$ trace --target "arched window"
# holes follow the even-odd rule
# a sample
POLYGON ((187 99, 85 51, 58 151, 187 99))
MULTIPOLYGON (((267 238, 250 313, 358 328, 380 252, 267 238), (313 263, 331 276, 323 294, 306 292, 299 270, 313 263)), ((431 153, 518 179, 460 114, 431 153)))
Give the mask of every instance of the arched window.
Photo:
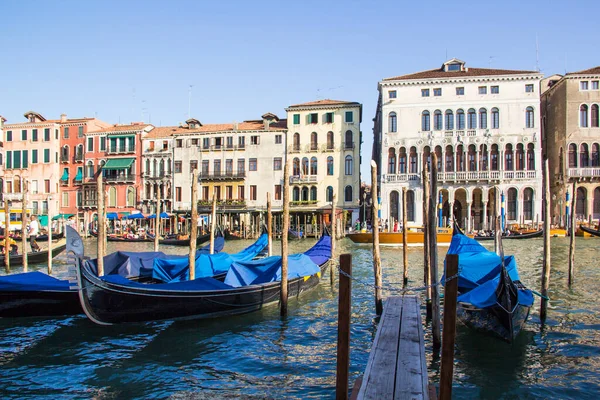
POLYGON ((464 149, 463 145, 462 144, 457 146, 456 155, 456 168, 457 172, 461 172, 465 171, 464 149))
POLYGON ((298 133, 294 133, 293 138, 293 150, 296 151, 300 151, 300 145, 301 147, 300 140, 300 134, 298 133))
POLYGON ((580 127, 588 127, 588 106, 584 104, 580 106, 580 127))
POLYGON ((165 173, 165 163, 163 159, 161 159, 159 165, 159 175, 160 177, 164 177, 165 173))
POLYGON ((445 129, 448 130, 453 130, 454 128, 454 115, 452 110, 448 109, 445 113, 445 129))
POLYGON ((61 150, 61 161, 65 162, 69 162, 69 147, 66 145, 64 145, 61 150))
POLYGON ((395 148, 389 148, 388 153, 388 174, 395 174, 396 172, 396 155, 395 148))
POLYGON ((167 160, 167 174, 171 174, 172 172, 172 165, 171 160, 169 157, 167 160))
POLYGON ((594 190, 593 199, 593 219, 596 219, 600 218, 600 187, 596 187, 594 190))
POLYGON ((307 157, 303 157, 305 158, 302 158, 302 169, 301 174, 304 175, 308 175, 309 173, 309 161, 307 157))
POLYGON ((465 128, 465 117, 464 110, 460 109, 457 110, 456 120, 457 130, 464 130, 465 128))
POLYGON ((533 189, 528 187, 524 189, 523 194, 523 216, 525 220, 533 221, 534 198, 534 194, 533 189))
POLYGON ((350 130, 349 130, 345 132, 345 149, 352 149, 354 148, 353 137, 353 132, 350 130))
POLYGON ((592 148, 591 165, 592 167, 596 167, 600 166, 600 149, 598 143, 593 143, 592 148))
POLYGON ((489 168, 493 171, 498 171, 499 169, 499 154, 498 145, 496 144, 492 144, 490 155, 491 168, 489 168))
POLYGON ((500 126, 499 119, 499 109, 497 108, 492 108, 491 113, 491 128, 494 129, 499 129, 499 124, 500 126))
POLYGON ((580 168, 584 168, 588 166, 589 164, 589 153, 588 146, 585 142, 580 145, 580 168))
POLYGON ((299 201, 300 199, 300 190, 297 186, 293 188, 292 193, 292 201, 299 201))
POLYGON ((294 157, 292 165, 293 165, 293 170, 292 175, 297 176, 301 175, 300 174, 300 161, 298 157, 294 157))
POLYGON ((326 202, 332 202, 333 200, 333 188, 332 186, 328 186, 326 189, 326 202))
POLYGON ((347 185, 344 190, 344 201, 347 202, 352 202, 353 193, 353 189, 352 186, 348 185, 347 185))
MULTIPOLYGON (((439 172, 443 172, 442 167, 443 165, 442 150, 441 146, 436 146, 434 150, 435 156, 436 154, 437 163, 437 167, 439 172)), ((412 166, 413 168, 412 161, 412 147, 411 150, 411 173, 412 171, 412 166)))
POLYGON ((528 145, 527 156, 527 169, 531 171, 535 170, 535 158, 534 147, 533 143, 529 143, 528 145))
POLYGON ((310 175, 317 175, 317 168, 318 164, 317 159, 316 157, 311 157, 310 164, 310 175))
POLYGON ((407 220, 413 222, 415 221, 415 206, 414 195, 414 191, 410 190, 409 189, 406 193, 407 199, 407 207, 406 211, 407 215, 407 220))
POLYGON ((477 129, 477 120, 476 113, 475 109, 472 108, 468 110, 467 125, 468 129, 471 130, 477 129))
POLYGON ((134 187, 129 186, 127 189, 127 206, 134 206, 135 204, 135 191, 134 187))
POLYGON ((505 170, 508 171, 512 171, 514 170, 513 149, 512 144, 507 144, 505 148, 505 170))
POLYGON ((331 176, 334 175, 334 161, 332 156, 328 156, 330 157, 327 157, 327 175, 331 176))
POLYGON ((482 129, 487 129, 487 110, 484 108, 480 108, 479 113, 479 128, 482 129))
POLYGON ((153 162, 153 177, 157 177, 158 175, 158 163, 157 159, 154 159, 153 162))
POLYGON ((317 188, 314 186, 313 185, 310 189, 310 200, 313 201, 317 201, 317 188))
POLYGON ((117 205, 117 189, 114 187, 110 187, 109 190, 109 207, 116 207, 117 205))
POLYGON ((145 162, 146 168, 146 175, 150 176, 151 172, 151 166, 150 159, 146 159, 146 164, 145 162))
POLYGON ((328 131, 330 132, 327 132, 327 149, 329 150, 333 150, 334 148, 334 135, 332 131, 328 131))
POLYGON ((94 169, 94 165, 92 161, 88 161, 86 167, 86 177, 89 178, 93 178, 94 176, 95 171, 94 169))
POLYGON ((568 166, 570 168, 577 168, 577 146, 573 143, 569 145, 568 166))
POLYGON ((389 115, 389 132, 397 132, 397 116, 395 112, 391 112, 389 115))
POLYGON ((398 169, 398 173, 401 174, 405 174, 407 171, 407 160, 406 149, 402 146, 399 151, 398 157, 399 157, 398 169))
POLYGON ((530 106, 526 108, 526 128, 534 128, 535 125, 534 120, 534 111, 533 107, 530 106))
POLYGON ((517 220, 517 191, 515 188, 511 188, 508 190, 507 197, 507 219, 510 220, 517 220))
POLYGON ((345 158, 345 175, 353 175, 353 160, 352 156, 348 155, 345 158))
POLYGON ((18 177, 14 177, 13 180, 13 193, 20 193, 21 191, 21 179, 18 177))
POLYGON ((443 123, 442 112, 439 110, 435 110, 434 115, 434 130, 438 131, 443 129, 442 128, 443 123))
POLYGON ((452 146, 448 145, 447 147, 446 145, 445 158, 445 171, 448 172, 453 172, 454 170, 454 155, 452 146))
POLYGON ((104 169, 103 168, 106 162, 105 160, 101 160, 98 165, 98 167, 97 172, 104 171, 102 172, 103 174, 103 176, 105 176, 105 172, 107 172, 102 170, 104 169))
POLYGON ((591 127, 599 127, 599 108, 598 104, 593 104, 591 107, 591 127))
POLYGON ((516 154, 516 170, 520 171, 524 170, 525 166, 524 159, 524 148, 523 144, 519 143, 518 145, 517 143, 516 154))
POLYGON ((418 162, 417 158, 418 156, 416 150, 416 146, 415 148, 414 146, 410 148, 409 160, 410 164, 410 173, 418 173, 417 166, 418 166, 418 162))
POLYGON ((309 191, 308 187, 303 187, 301 193, 302 197, 301 200, 304 201, 308 201, 309 199, 309 191))
POLYGON ((421 123, 422 121, 422 126, 421 130, 424 131, 430 131, 430 115, 429 111, 426 110, 422 112, 422 118, 421 123))
POLYGON ((471 171, 476 171, 477 164, 476 161, 476 149, 475 145, 471 144, 468 148, 468 170, 471 171))
POLYGON ((480 171, 487 171, 488 169, 488 149, 486 144, 482 144, 480 147, 480 151, 479 153, 480 157, 479 163, 480 167, 480 171))
POLYGON ((390 216, 392 220, 398 221, 399 219, 399 192, 395 190, 393 190, 390 194, 390 216))
POLYGON ((312 132, 311 135, 311 150, 314 151, 318 149, 318 135, 316 132, 312 132))
POLYGON ((576 217, 582 219, 587 219, 587 190, 582 187, 577 187, 576 206, 576 217))

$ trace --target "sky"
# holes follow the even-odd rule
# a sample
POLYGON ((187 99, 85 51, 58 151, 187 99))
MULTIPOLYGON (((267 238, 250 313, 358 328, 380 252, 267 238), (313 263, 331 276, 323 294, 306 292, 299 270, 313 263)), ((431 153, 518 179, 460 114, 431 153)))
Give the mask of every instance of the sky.
POLYGON ((599 1, 505 1, 501 2, 469 1, 299 1, 120 1, 56 1, 1 0, 0 5, 0 114, 13 123, 23 121, 25 111, 33 110, 52 120, 65 112, 69 118, 96 117, 109 123, 147 122, 159 126, 177 125, 188 118, 188 114, 204 123, 227 123, 259 118, 268 111, 284 119, 286 106, 325 98, 360 102, 363 106, 362 124, 363 142, 362 181, 370 182, 369 161, 371 154, 373 121, 378 97, 377 83, 384 78, 440 67, 445 60, 455 57, 465 61, 471 67, 528 70, 539 69, 545 75, 583 70, 600 65, 599 1))

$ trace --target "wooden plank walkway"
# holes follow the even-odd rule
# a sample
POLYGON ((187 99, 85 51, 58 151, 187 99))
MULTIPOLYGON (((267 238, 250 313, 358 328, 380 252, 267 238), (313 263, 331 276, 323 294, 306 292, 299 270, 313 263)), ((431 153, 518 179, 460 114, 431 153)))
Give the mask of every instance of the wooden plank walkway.
POLYGON ((379 400, 394 399, 429 399, 428 382, 423 332, 418 298, 414 296, 392 296, 385 301, 383 312, 358 394, 356 398, 360 400, 375 399, 379 400))

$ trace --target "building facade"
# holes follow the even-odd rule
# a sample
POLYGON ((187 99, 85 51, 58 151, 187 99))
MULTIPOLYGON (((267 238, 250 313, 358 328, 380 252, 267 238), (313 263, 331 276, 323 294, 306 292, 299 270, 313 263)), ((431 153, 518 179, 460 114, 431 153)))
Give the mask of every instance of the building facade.
POLYGON ((600 219, 600 120, 599 116, 600 100, 600 66, 583 71, 568 73, 564 76, 554 76, 543 82, 542 87, 543 92, 541 102, 544 126, 544 149, 549 161, 553 223, 565 226, 567 199, 572 199, 572 184, 575 179, 579 184, 576 193, 575 215, 578 220, 600 219))
POLYGON ((165 212, 169 213, 173 211, 173 193, 172 189, 173 177, 173 145, 172 134, 177 130, 173 127, 154 127, 142 138, 141 181, 141 212, 149 214, 156 213, 157 202, 159 195, 161 200, 161 213, 165 212))
POLYGON ((444 63, 440 68, 386 79, 378 83, 379 97, 375 119, 373 157, 378 165, 382 218, 392 221, 401 219, 401 199, 402 187, 407 187, 407 218, 410 225, 423 225, 422 203, 423 199, 422 181, 423 161, 431 159, 431 153, 436 153, 438 172, 438 195, 435 200, 439 205, 441 197, 444 224, 455 218, 462 227, 469 230, 488 229, 492 216, 501 214, 501 202, 504 198, 506 223, 530 223, 541 220, 541 148, 539 83, 542 76, 539 72, 474 68, 470 68, 461 60, 453 59, 444 63))

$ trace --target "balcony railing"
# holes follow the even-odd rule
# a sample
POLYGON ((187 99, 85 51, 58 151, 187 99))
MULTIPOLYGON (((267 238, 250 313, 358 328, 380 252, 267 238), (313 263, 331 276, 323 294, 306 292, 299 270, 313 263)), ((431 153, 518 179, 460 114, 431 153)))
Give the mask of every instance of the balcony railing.
POLYGON ((135 153, 135 147, 109 147, 107 151, 108 154, 124 154, 135 153))
POLYGON ((225 172, 209 173, 200 173, 198 178, 205 180, 219 180, 240 179, 244 179, 246 176, 246 171, 223 171, 225 172))
POLYGON ((290 176, 290 184, 310 183, 314 183, 318 182, 317 176, 316 175, 310 176, 305 176, 293 175, 295 176, 290 176))
POLYGON ((90 199, 92 200, 86 199, 88 200, 83 200, 81 203, 81 207, 96 208, 97 206, 97 200, 95 199, 90 199))
POLYGON ((118 183, 125 182, 135 182, 135 175, 106 175, 105 177, 105 181, 108 182, 114 182, 118 183))
POLYGON ((153 174, 147 173, 143 173, 142 176, 145 179, 160 179, 169 178, 171 177, 171 173, 167 172, 160 172, 162 173, 153 174))
POLYGON ((289 146, 288 147, 288 152, 291 153, 298 153, 302 151, 302 148, 300 144, 293 144, 289 146))
POLYGON ((333 152, 335 151, 335 147, 333 143, 328 143, 330 144, 325 144, 321 146, 321 151, 324 152, 333 152))
POLYGON ((354 142, 344 142, 344 149, 346 150, 350 150, 355 148, 355 146, 354 142))
POLYGON ((69 155, 67 154, 61 154, 60 158, 60 162, 63 163, 68 163, 69 161, 69 155))
MULTIPOLYGON (((531 180, 537 178, 537 171, 460 171, 456 172, 439 172, 437 175, 438 181, 443 182, 458 182, 481 181, 519 180, 531 180)), ((388 183, 397 182, 420 181, 421 177, 421 174, 413 173, 405 173, 401 174, 389 174, 383 175, 383 182, 388 183)), ((598 176, 600 177, 600 172, 598 176)))
POLYGON ((3 200, 10 201, 21 201, 23 197, 23 194, 19 192, 17 193, 3 193, 3 200))
POLYGON ((78 163, 79 162, 83 162, 84 160, 84 154, 82 153, 76 153, 74 156, 74 162, 78 163))
POLYGON ((569 178, 596 178, 600 177, 600 168, 596 167, 588 167, 584 168, 568 168, 567 174, 569 178))

